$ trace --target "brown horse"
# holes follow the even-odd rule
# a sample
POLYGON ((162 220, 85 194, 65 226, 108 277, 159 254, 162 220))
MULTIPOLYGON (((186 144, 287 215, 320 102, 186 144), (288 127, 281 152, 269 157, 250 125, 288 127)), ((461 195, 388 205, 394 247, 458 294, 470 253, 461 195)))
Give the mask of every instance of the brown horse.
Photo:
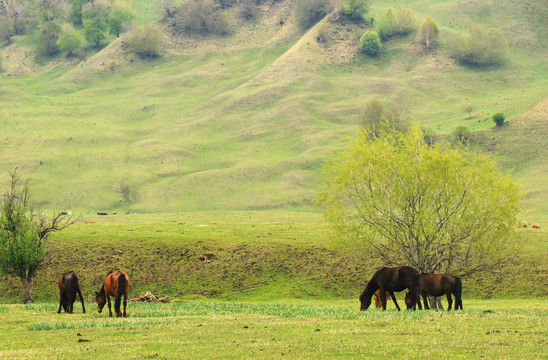
POLYGON ((395 290, 397 292, 409 289, 410 293, 410 301, 414 304, 419 301, 420 285, 419 274, 417 270, 408 266, 391 268, 384 267, 376 271, 359 298, 361 303, 361 310, 367 310, 371 303, 371 298, 376 291, 380 289, 380 298, 383 310, 385 310, 387 301, 386 292, 389 293, 398 311, 401 311, 394 295, 395 290))
MULTIPOLYGON (((380 289, 378 289, 374 294, 375 307, 377 308, 381 308, 382 306, 382 302, 380 299, 380 289)), ((391 299, 390 293, 387 291, 385 291, 385 297, 387 301, 391 299)))
POLYGON ((73 313, 73 305, 76 299, 77 294, 80 298, 83 310, 83 313, 85 313, 85 307, 83 298, 81 290, 80 279, 78 275, 75 272, 71 271, 62 274, 59 280, 60 299, 60 303, 58 313, 60 313, 62 307, 66 313, 73 313))
MULTIPOLYGON (((420 276, 420 292, 423 299, 425 309, 429 310, 427 295, 436 297, 446 295, 448 302, 448 311, 450 311, 453 303, 451 295, 452 293, 455 297, 455 310, 463 310, 462 299, 462 282, 460 277, 448 274, 438 274, 422 273, 420 276)), ((406 294, 405 301, 408 309, 412 308, 413 306, 411 297, 406 294)), ((421 308, 420 300, 418 304, 420 310, 421 308)))
POLYGON ((127 299, 129 295, 129 288, 130 284, 128 275, 124 272, 120 271, 110 271, 107 275, 105 282, 100 291, 96 293, 96 300, 98 304, 98 312, 101 313, 104 306, 108 301, 109 315, 112 318, 112 312, 111 307, 110 296, 115 296, 115 304, 114 306, 117 318, 122 316, 120 309, 121 299, 122 295, 124 296, 123 307, 123 317, 126 317, 126 313, 127 299))

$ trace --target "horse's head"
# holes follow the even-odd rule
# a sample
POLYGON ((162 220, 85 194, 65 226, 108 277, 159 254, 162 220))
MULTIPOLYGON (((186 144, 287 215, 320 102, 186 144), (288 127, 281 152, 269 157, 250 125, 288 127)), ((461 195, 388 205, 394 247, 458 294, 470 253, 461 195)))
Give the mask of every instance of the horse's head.
POLYGON ((361 305, 360 310, 363 311, 367 310, 369 307, 371 303, 371 297, 365 297, 360 299, 361 305))
POLYGON ((104 291, 98 292, 96 290, 96 299, 98 306, 98 312, 101 313, 103 308, 107 301, 106 302, 106 297, 104 291))

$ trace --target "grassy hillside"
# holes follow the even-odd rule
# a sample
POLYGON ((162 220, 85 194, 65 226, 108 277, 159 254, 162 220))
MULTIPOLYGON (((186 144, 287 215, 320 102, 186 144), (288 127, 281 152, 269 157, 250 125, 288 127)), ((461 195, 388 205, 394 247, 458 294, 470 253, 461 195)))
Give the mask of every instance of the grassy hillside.
MULTIPOLYGON (((275 299, 357 299, 367 281, 381 264, 373 252, 367 252, 361 244, 340 243, 320 215, 312 213, 268 211, 232 212, 214 212, 146 215, 87 216, 85 220, 59 233, 49 242, 46 262, 34 282, 33 294, 36 301, 56 301, 58 297, 58 277, 65 271, 74 270, 81 276, 84 296, 89 301, 94 300, 94 291, 99 290, 108 271, 123 268, 130 276, 132 298, 149 290, 160 296, 169 295, 171 299, 185 300, 212 298, 232 301, 239 300, 271 301, 275 299)), ((548 282, 546 230, 520 229, 515 241, 522 241, 524 247, 495 272, 463 278, 465 299, 491 297, 534 298, 548 295, 545 287, 539 285, 548 282)), ((0 280, 0 302, 19 302, 21 298, 19 279, 2 276, 0 280)))
MULTIPOLYGON (((58 209, 154 212, 237 209, 313 209, 316 190, 321 181, 321 162, 342 147, 357 127, 357 112, 371 96, 406 105, 414 117, 441 134, 450 133, 457 124, 465 124, 476 131, 500 159, 504 169, 529 186, 525 213, 535 222, 547 219, 547 191, 543 177, 545 138, 536 136, 537 146, 522 150, 532 133, 542 132, 545 115, 545 102, 548 79, 548 36, 544 21, 548 15, 547 5, 541 1, 450 1, 374 1, 370 12, 376 17, 388 7, 400 4, 413 8, 420 21, 429 14, 442 27, 441 45, 425 54, 411 36, 387 42, 380 57, 370 59, 360 54, 356 45, 366 26, 346 22, 343 26, 325 20, 305 33, 297 28, 292 20, 289 1, 264 4, 260 20, 237 27, 232 37, 173 35, 166 26, 160 60, 142 61, 128 53, 122 38, 83 61, 58 57, 37 63, 24 37, 15 37, 13 45, 1 49, 5 71, 1 74, 0 105, 1 122, 0 179, 6 179, 7 172, 17 165, 32 179, 31 187, 41 206, 58 209), (464 30, 471 22, 502 29, 511 44, 508 59, 501 67, 477 69, 459 65, 450 54, 449 38, 458 30, 464 30), (488 117, 494 112, 505 112, 509 126, 496 131, 488 117), (328 26, 329 40, 325 44, 315 41, 319 26, 328 26), (469 102, 478 107, 470 120, 461 108, 469 102), (286 14, 288 21, 281 27, 276 20, 280 13, 286 14)), ((135 2, 142 23, 155 16, 144 2, 135 2)))

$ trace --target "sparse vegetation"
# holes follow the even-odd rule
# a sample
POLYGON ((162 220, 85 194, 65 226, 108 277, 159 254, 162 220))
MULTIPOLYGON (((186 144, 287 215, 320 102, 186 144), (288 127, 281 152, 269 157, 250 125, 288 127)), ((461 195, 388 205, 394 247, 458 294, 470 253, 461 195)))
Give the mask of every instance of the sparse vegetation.
POLYGON ((230 26, 225 15, 217 8, 213 0, 189 0, 188 2, 184 3, 178 8, 174 17, 174 24, 176 29, 183 32, 192 33, 225 35, 230 32, 230 26))
POLYGON ((462 125, 458 125, 452 133, 454 142, 461 143, 467 143, 471 140, 472 136, 472 132, 468 126, 464 125, 460 124, 462 125))
POLYGON ((505 57, 507 47, 505 38, 500 30, 492 28, 488 29, 486 33, 477 24, 472 24, 469 29, 466 35, 460 33, 457 35, 456 56, 462 62, 467 64, 480 66, 487 65, 498 65, 502 63, 505 57))
POLYGON ((353 20, 366 21, 369 10, 369 0, 340 0, 339 5, 339 9, 340 13, 349 18, 353 20))
POLYGON ((382 39, 387 39, 394 35, 405 35, 410 33, 416 29, 416 17, 414 13, 411 9, 400 6, 399 5, 394 14, 391 8, 387 9, 380 19, 378 27, 378 32, 382 39))
POLYGON ((151 24, 147 24, 143 26, 138 26, 134 28, 131 32, 129 36, 128 43, 130 50, 141 57, 156 57, 160 55, 160 31, 155 25, 151 24))

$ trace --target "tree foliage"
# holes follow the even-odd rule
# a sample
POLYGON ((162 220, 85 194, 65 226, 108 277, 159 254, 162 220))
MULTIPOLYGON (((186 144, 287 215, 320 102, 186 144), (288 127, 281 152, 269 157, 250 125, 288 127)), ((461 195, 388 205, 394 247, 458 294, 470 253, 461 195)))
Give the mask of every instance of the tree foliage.
POLYGON ((66 51, 69 56, 73 54, 73 52, 77 50, 80 46, 82 42, 82 38, 79 32, 75 30, 73 26, 67 23, 62 25, 61 29, 61 33, 57 42, 60 51, 66 51))
POLYGON ((15 24, 13 19, 9 17, 4 15, 0 15, 0 43, 7 41, 8 46, 11 42, 11 39, 13 35, 15 35, 15 24))
POLYGON ((409 265, 425 272, 439 271, 464 275, 491 269, 507 256, 512 247, 513 229, 519 209, 521 194, 518 185, 509 177, 501 174, 492 160, 482 155, 472 153, 465 148, 456 150, 446 143, 430 146, 424 142, 424 134, 416 127, 405 133, 390 131, 379 137, 370 137, 366 129, 343 151, 334 156, 325 166, 325 183, 319 197, 326 217, 347 239, 366 243, 388 265, 409 265))
POLYGON ((190 0, 178 8, 174 17, 174 25, 177 30, 189 33, 210 34, 225 35, 230 33, 230 26, 225 15, 222 13, 213 0, 190 0))
POLYGON ((382 47, 382 43, 378 33, 372 30, 367 30, 363 35, 360 40, 360 49, 365 53, 372 56, 377 55, 382 47))
POLYGON ((160 55, 160 31, 158 27, 153 24, 146 24, 141 27, 135 27, 131 32, 128 39, 128 45, 131 51, 141 57, 156 57, 160 55))
POLYGON ((507 47, 506 41, 501 31, 497 29, 491 28, 485 32, 479 25, 473 24, 469 27, 467 34, 459 33, 457 37, 455 49, 456 56, 461 62, 473 65, 483 66, 486 65, 497 65, 503 62, 506 55, 507 47))
POLYGON ((454 142, 458 143, 462 143, 466 144, 470 141, 472 137, 472 132, 471 130, 468 126, 460 124, 462 125, 458 125, 452 133, 454 142))
POLYGON ((21 280, 22 286, 23 302, 33 301, 31 292, 33 280, 44 260, 46 252, 46 241, 51 232, 61 230, 73 224, 75 220, 71 217, 66 217, 60 214, 50 220, 47 216, 47 212, 43 211, 40 215, 35 215, 31 206, 28 180, 22 180, 15 169, 10 175, 10 185, 3 199, 0 216, 0 269, 3 274, 16 276, 21 280))
POLYGON ((108 19, 108 23, 109 33, 118 37, 123 31, 136 17, 136 12, 132 9, 130 1, 124 0, 116 0, 112 5, 108 19))
POLYGON ((378 27, 379 34, 383 40, 395 35, 404 35, 410 33, 416 29, 416 17, 414 12, 410 9, 402 6, 398 6, 394 14, 392 8, 387 9, 385 13, 381 16, 378 27))
POLYGON ((351 19, 355 20, 364 21, 366 20, 366 16, 369 11, 369 0, 341 0, 339 5, 339 9, 340 13, 351 19))
POLYGON ((98 48, 106 37, 105 33, 108 26, 108 16, 110 12, 110 2, 106 0, 95 0, 94 2, 84 5, 82 9, 82 23, 86 40, 98 48))
POLYGON ((401 105, 386 105, 376 98, 371 98, 366 104, 359 114, 360 123, 367 131, 370 136, 378 137, 384 132, 389 129, 393 129, 397 131, 403 132, 407 131, 409 124, 407 116, 407 109, 401 105))
POLYGON ((417 37, 418 41, 425 45, 426 50, 429 51, 432 46, 436 44, 440 32, 437 24, 431 17, 427 17, 420 26, 417 33, 417 37))
POLYGON ((505 115, 502 113, 495 113, 494 115, 493 113, 492 120, 495 122, 496 126, 500 127, 504 125, 505 119, 505 115))

